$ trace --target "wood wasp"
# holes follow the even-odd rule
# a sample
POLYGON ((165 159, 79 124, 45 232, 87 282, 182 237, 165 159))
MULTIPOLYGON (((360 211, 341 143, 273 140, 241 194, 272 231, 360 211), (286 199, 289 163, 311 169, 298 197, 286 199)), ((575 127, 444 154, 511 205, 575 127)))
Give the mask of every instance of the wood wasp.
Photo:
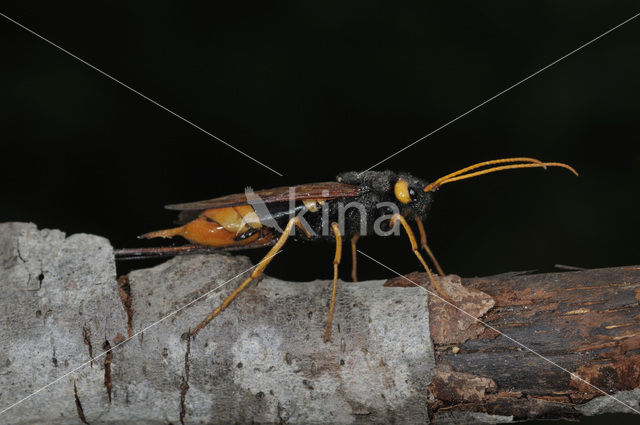
POLYGON ((329 341, 337 291, 338 269, 342 256, 342 238, 350 238, 352 253, 352 279, 357 282, 356 265, 356 242, 362 234, 389 235, 402 227, 407 235, 413 252, 426 271, 431 282, 443 298, 449 299, 432 274, 420 251, 418 242, 408 220, 415 221, 420 235, 420 246, 427 253, 439 275, 445 274, 427 244, 426 234, 423 223, 431 206, 434 192, 444 184, 511 169, 561 167, 579 175, 571 166, 556 162, 542 162, 534 158, 516 157, 480 162, 446 175, 430 183, 406 173, 389 171, 346 172, 338 175, 336 181, 283 187, 235 194, 198 202, 168 205, 167 209, 180 211, 177 227, 145 233, 141 238, 166 238, 180 236, 193 244, 176 247, 116 250, 116 257, 120 259, 175 255, 213 250, 238 250, 271 246, 270 250, 250 274, 225 300, 190 332, 194 335, 227 307, 249 284, 260 276, 274 256, 289 239, 305 241, 329 241, 335 243, 335 254, 333 262, 333 285, 325 338, 329 341))

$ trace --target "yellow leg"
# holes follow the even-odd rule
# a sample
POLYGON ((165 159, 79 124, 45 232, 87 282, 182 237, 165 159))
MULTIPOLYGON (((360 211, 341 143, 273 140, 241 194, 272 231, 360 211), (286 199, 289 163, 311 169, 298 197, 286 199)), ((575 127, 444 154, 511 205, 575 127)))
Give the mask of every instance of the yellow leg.
POLYGON ((330 337, 337 291, 338 275, 338 267, 340 263, 341 259, 342 251, 342 240, 338 224, 334 222, 330 224, 336 240, 336 245, 335 254, 333 262, 334 275, 333 280, 332 298, 331 298, 329 315, 327 327, 325 337, 325 342, 331 341, 330 337))
POLYGON ((421 245, 424 250, 428 254, 440 276, 445 276, 445 274, 429 247, 428 248, 426 234, 423 223, 420 219, 416 218, 416 223, 417 223, 420 235, 421 245))
POLYGON ((287 240, 294 226, 301 227, 299 219, 296 216, 289 221, 282 234, 276 243, 269 251, 253 270, 249 277, 232 292, 228 297, 199 324, 191 331, 191 336, 195 336, 197 332, 205 326, 228 306, 238 294, 244 290, 252 281, 258 278, 287 240))
POLYGON ((357 234, 351 238, 352 260, 352 268, 351 277, 353 282, 358 282, 357 275, 357 257, 356 244, 360 237, 360 236, 361 235, 357 234))
POLYGON ((446 300, 453 303, 453 302, 442 289, 438 282, 434 279, 432 274, 425 261, 421 255, 419 251, 417 242, 414 234, 404 217, 398 213, 397 213, 392 216, 390 223, 392 227, 397 219, 400 222, 404 228, 410 241, 413 253, 414 253, 425 269, 431 282, 442 297, 446 300))

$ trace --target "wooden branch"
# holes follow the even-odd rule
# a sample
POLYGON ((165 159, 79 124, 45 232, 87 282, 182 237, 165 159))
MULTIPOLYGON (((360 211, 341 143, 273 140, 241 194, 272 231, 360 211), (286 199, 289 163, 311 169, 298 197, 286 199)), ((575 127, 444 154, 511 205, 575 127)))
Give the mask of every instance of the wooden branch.
MULTIPOLYGON (((404 279, 340 284, 332 342, 323 343, 331 282, 287 282, 267 277, 248 290, 192 340, 187 333, 237 285, 251 265, 245 257, 225 255, 186 256, 116 279, 112 248, 106 239, 88 235, 66 235, 56 230, 38 230, 30 223, 0 223, 0 319, 0 411, 62 376, 57 382, 0 415, 0 423, 352 423, 497 423, 536 418, 573 418, 616 411, 632 412, 621 404, 456 309, 444 304, 404 279), (172 315, 168 315, 210 291, 209 295, 172 315)), ((450 275, 442 283, 460 308, 636 409, 640 392, 640 267, 619 268, 548 274, 513 274, 462 280, 450 275)), ((407 276, 418 284, 426 284, 422 273, 407 276)))
MULTIPOLYGON (((539 418, 561 418, 572 419, 584 414, 594 414, 600 408, 628 413, 634 412, 614 399, 604 395, 602 390, 638 410, 640 388, 640 266, 614 268, 557 273, 535 274, 510 273, 483 278, 464 279, 461 286, 457 277, 450 277, 447 287, 457 306, 483 321, 484 325, 433 297, 429 301, 431 333, 435 349, 436 373, 429 388, 431 396, 429 406, 436 422, 456 422, 464 411, 512 417, 516 420, 539 418)), ((406 276, 414 282, 424 285, 427 281, 423 273, 406 276)), ((407 279, 397 278, 386 283, 391 286, 407 285, 407 279)))

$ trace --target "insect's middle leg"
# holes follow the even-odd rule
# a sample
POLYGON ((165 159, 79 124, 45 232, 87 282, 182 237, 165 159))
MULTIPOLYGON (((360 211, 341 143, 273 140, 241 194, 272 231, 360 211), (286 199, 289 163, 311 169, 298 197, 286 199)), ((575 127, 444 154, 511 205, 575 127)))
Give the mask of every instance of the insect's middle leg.
POLYGON ((334 222, 330 224, 336 240, 336 245, 335 254, 333 262, 334 275, 333 280, 332 298, 331 298, 329 315, 325 337, 325 342, 331 341, 330 337, 336 298, 337 293, 338 273, 338 267, 340 263, 341 259, 342 251, 342 240, 340 232, 338 223, 334 222))
POLYGON ((360 237, 360 235, 359 234, 355 234, 351 239, 352 259, 352 268, 351 277, 353 282, 358 282, 357 275, 357 255, 356 244, 360 237))
POLYGON ((288 223, 277 242, 273 246, 261 261, 257 265, 253 270, 248 278, 235 289, 227 298, 200 323, 191 331, 191 336, 195 336, 197 332, 205 326, 226 308, 240 292, 241 292, 254 280, 259 277, 287 240, 294 226, 302 227, 300 221, 297 217, 293 217, 288 223))
POLYGON ((439 284, 434 278, 430 270, 421 254, 420 254, 415 236, 411 228, 404 217, 401 214, 397 213, 392 216, 390 223, 392 227, 397 219, 402 225, 406 232, 411 244, 412 250, 415 255, 421 263, 426 271, 431 282, 442 297, 449 302, 453 302, 450 298, 443 290, 439 284))
POLYGON ((427 239, 425 230, 422 221, 418 218, 416 218, 416 222, 418 226, 420 237, 421 245, 424 250, 429 256, 440 276, 445 276, 445 274, 435 257, 433 253, 427 244, 427 239))

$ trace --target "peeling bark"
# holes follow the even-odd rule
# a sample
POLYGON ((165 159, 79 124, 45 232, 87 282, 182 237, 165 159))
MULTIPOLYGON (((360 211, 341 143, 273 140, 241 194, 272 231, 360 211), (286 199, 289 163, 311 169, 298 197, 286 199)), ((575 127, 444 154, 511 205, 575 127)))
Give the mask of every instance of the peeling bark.
MULTIPOLYGON (((496 423, 545 418, 576 418, 627 409, 500 334, 504 333, 637 409, 640 396, 640 267, 628 267, 535 275, 509 274, 468 280, 449 275, 441 282, 450 298, 471 318, 403 279, 358 283, 340 282, 334 321, 334 342, 323 343, 332 282, 285 282, 265 276, 259 285, 253 285, 193 339, 183 337, 237 285, 251 265, 244 256, 198 255, 172 259, 154 268, 135 271, 116 280, 111 246, 105 239, 88 235, 70 235, 21 223, 0 224, 0 321, 8 325, 0 328, 0 410, 64 375, 61 380, 0 416, 0 422, 14 424, 131 423, 144 424, 167 423, 330 423, 496 423), (167 315, 210 291, 208 296, 171 316, 167 315), (96 367, 89 366, 86 345, 96 367), (85 362, 87 366, 63 375, 85 362), (476 318, 497 330, 485 327, 476 318)), ((424 274, 408 275, 416 283, 427 284, 424 274)))

